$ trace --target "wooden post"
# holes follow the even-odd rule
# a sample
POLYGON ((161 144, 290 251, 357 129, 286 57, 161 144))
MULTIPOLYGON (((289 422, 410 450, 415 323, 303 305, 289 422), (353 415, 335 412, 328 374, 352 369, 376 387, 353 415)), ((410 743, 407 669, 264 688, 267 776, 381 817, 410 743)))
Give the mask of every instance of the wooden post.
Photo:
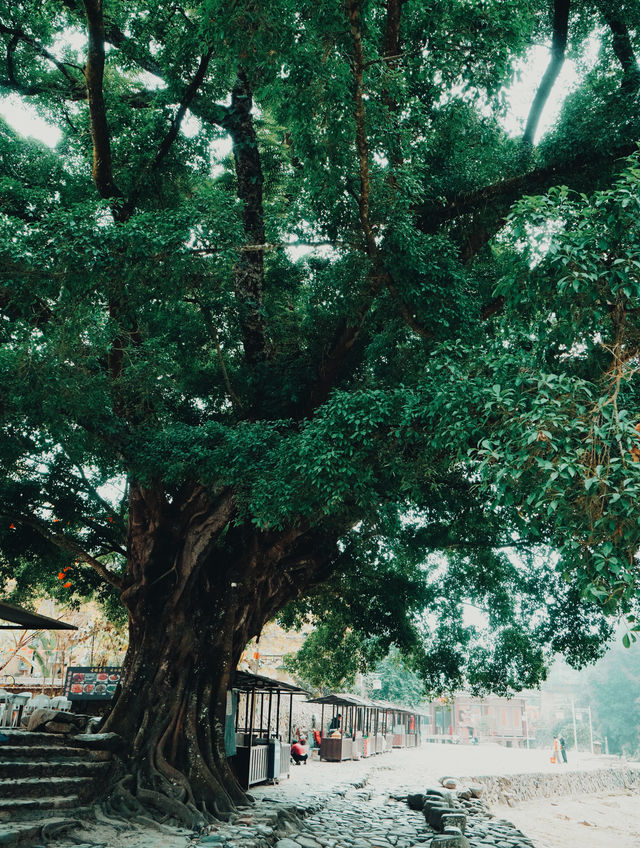
POLYGON ((293 697, 293 693, 291 693, 290 696, 289 720, 288 729, 288 744, 291 744, 292 738, 292 711, 293 697))

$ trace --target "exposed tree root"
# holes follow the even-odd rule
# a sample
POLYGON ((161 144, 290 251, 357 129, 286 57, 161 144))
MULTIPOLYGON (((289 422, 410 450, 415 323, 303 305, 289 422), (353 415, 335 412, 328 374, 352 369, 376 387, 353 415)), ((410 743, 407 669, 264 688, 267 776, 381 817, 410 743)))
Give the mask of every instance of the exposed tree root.
POLYGON ((51 822, 43 824, 40 831, 40 837, 43 841, 47 842, 51 840, 59 838, 63 834, 67 835, 71 831, 83 827, 83 822, 76 820, 70 820, 63 822, 51 822))

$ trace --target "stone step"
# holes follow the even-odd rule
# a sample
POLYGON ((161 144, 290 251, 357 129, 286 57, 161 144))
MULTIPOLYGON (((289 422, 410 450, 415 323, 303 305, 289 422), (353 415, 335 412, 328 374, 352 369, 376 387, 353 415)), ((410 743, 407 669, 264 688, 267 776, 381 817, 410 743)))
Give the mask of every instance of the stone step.
POLYGON ((6 778, 57 777, 96 777, 106 774, 111 764, 107 761, 94 761, 67 757, 60 759, 49 758, 45 759, 25 758, 23 749, 23 757, 6 761, 0 760, 0 779, 6 778))
POLYGON ((0 845, 4 848, 8 846, 12 847, 34 842, 40 837, 42 827, 42 823, 26 822, 22 824, 14 822, 7 826, 3 826, 0 822, 0 845))
POLYGON ((91 777, 36 777, 4 778, 0 779, 0 799, 14 799, 27 802, 36 799, 46 800, 52 797, 62 796, 72 793, 76 796, 88 797, 95 792, 95 780, 91 777))
POLYGON ((10 825, 27 820, 40 819, 54 817, 62 810, 73 810, 74 817, 82 818, 83 814, 87 810, 83 806, 83 800, 77 795, 66 795, 62 796, 50 796, 43 798, 8 798, 0 797, 0 825, 5 824, 10 825))
MULTIPOLYGON (((17 846, 50 843, 52 839, 63 837, 82 826, 83 821, 74 817, 61 817, 49 813, 42 816, 31 816, 23 821, 0 822, 0 847, 5 848, 13 848, 17 846)), ((89 812, 85 808, 82 812, 84 817, 89 812)))
POLYGON ((78 748, 85 747, 85 735, 80 739, 72 735, 64 735, 45 732, 32 732, 24 730, 10 729, 1 729, 2 734, 8 738, 8 741, 0 744, 0 748, 6 746, 23 746, 30 747, 34 746, 47 747, 55 747, 61 745, 78 748))
POLYGON ((19 759, 24 760, 55 760, 72 759, 97 762, 110 760, 112 755, 108 751, 92 750, 82 747, 59 744, 43 746, 39 745, 24 745, 0 744, 0 763, 19 759))

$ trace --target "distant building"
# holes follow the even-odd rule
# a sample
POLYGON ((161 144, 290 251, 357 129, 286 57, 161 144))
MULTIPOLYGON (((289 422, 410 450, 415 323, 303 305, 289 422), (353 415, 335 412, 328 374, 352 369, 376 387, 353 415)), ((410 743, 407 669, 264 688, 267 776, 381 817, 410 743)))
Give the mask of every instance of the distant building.
MULTIPOLYGON (((524 698, 510 698, 488 697, 483 699, 460 695, 453 699, 438 699, 428 704, 428 726, 427 735, 433 737, 451 737, 453 741, 465 743, 480 742, 496 742, 511 747, 519 747, 526 744, 528 715, 527 704, 524 698)), ((529 740, 533 735, 529 729, 529 740)))

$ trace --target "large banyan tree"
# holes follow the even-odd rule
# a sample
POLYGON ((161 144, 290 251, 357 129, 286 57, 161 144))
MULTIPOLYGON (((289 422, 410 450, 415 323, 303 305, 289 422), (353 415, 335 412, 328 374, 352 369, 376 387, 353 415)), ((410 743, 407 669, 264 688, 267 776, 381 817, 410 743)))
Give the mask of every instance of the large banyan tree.
POLYGON ((103 729, 121 734, 128 757, 119 796, 195 821, 227 811, 243 797, 227 766, 222 735, 230 675, 249 639, 289 603, 343 623, 341 634, 361 632, 383 652, 394 640, 413 656, 433 690, 454 683, 510 691, 538 680, 551 653, 562 652, 578 663, 597 655, 617 614, 636 627, 639 474, 637 375, 640 320, 638 109, 640 6, 620 0, 251 0, 150 3, 145 0, 1 0, 0 87, 9 104, 29 104, 51 126, 51 146, 23 138, 5 122, 0 127, 1 573, 23 597, 38 587, 66 599, 94 594, 128 611, 129 643, 122 684, 103 729), (520 136, 504 130, 505 92, 518 69, 530 75, 531 44, 548 44, 551 55, 520 136), (566 56, 572 55, 579 78, 555 127, 535 145, 536 127, 566 56), (484 608, 487 639, 461 613, 464 602, 484 608))

